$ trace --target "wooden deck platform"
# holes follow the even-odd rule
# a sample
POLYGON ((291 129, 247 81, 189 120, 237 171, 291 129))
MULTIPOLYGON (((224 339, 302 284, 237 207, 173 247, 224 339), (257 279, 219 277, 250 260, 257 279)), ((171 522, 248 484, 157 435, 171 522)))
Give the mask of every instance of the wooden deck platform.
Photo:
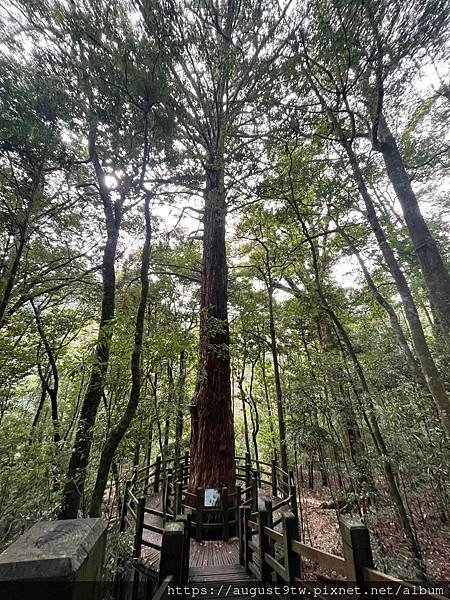
MULTIPOLYGON (((232 538, 229 542, 217 541, 213 541, 197 542, 191 539, 190 546, 190 567, 210 567, 230 565, 237 565, 239 562, 239 546, 237 538, 232 538)), ((160 554, 158 550, 143 546, 141 556, 147 567, 155 570, 159 570, 159 562, 160 554)), ((144 540, 155 543, 161 543, 161 535, 155 532, 144 530, 143 537, 144 540)), ((161 510, 161 493, 148 498, 147 505, 150 508, 161 510)), ((144 522, 151 525, 162 527, 162 519, 154 515, 146 514, 144 522)))
MULTIPOLYGON (((205 567, 228 566, 239 565, 239 544, 237 538, 231 538, 229 542, 217 541, 210 541, 198 542, 191 539, 190 546, 190 567, 205 567)), ((157 571, 159 570, 159 562, 160 554, 158 550, 143 546, 141 556, 147 567, 157 571)), ((162 511, 162 493, 151 495, 147 500, 147 507, 162 511)), ((143 535, 143 539, 147 541, 159 544, 161 543, 161 535, 155 532, 144 530, 143 535)), ((161 518, 155 515, 145 514, 144 522, 150 525, 163 526, 161 518)), ((264 508, 264 501, 267 499, 273 499, 260 493, 258 500, 259 508, 264 508)), ((287 510, 287 507, 283 507, 273 514, 276 516, 287 510)))

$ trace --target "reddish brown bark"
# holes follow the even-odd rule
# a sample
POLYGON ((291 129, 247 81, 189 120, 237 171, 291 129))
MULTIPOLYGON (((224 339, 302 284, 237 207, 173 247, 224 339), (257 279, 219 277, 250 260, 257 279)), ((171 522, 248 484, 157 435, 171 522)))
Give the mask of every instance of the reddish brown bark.
POLYGON ((201 294, 200 335, 200 367, 196 395, 192 412, 190 490, 194 491, 199 487, 228 488, 229 493, 235 486, 234 433, 231 397, 229 344, 229 332, 227 308, 227 274, 225 236, 225 222, 226 210, 223 168, 217 167, 218 159, 210 162, 212 166, 207 168, 207 178, 205 190, 205 200, 201 294))

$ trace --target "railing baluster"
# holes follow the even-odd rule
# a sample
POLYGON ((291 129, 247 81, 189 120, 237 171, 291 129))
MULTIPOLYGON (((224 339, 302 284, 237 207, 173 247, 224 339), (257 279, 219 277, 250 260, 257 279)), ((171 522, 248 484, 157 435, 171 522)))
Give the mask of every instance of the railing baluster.
POLYGON ((136 524, 134 542, 134 552, 133 554, 134 558, 139 558, 141 555, 142 541, 144 520, 145 514, 145 504, 146 500, 145 496, 141 496, 138 501, 136 513, 136 524))
POLYGON ((269 538, 264 532, 264 527, 268 527, 268 518, 267 511, 264 509, 258 511, 259 537, 259 550, 260 572, 260 577, 263 584, 270 581, 270 568, 268 564, 265 559, 266 554, 270 552, 269 538))
POLYGON ((159 488, 161 471, 161 454, 156 457, 155 469, 154 482, 153 490, 155 494, 159 492, 159 488))
POLYGON ((272 496, 275 497, 277 496, 277 491, 278 493, 277 486, 277 462, 274 458, 271 462, 271 470, 272 490, 272 496))

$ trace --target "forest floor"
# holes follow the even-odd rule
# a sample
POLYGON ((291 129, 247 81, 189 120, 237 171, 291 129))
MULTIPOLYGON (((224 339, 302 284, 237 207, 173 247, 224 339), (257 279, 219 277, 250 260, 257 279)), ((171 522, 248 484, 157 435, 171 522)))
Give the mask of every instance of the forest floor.
MULTIPOLYGON (((376 568, 397 577, 414 580, 411 557, 407 543, 392 507, 380 501, 376 510, 366 514, 367 524, 371 532, 372 544, 376 568)), ((302 489, 299 507, 303 524, 302 533, 304 542, 325 551, 342 556, 342 547, 336 510, 320 508, 321 503, 332 500, 328 487, 317 486, 316 490, 302 489)), ((432 504, 421 499, 429 512, 420 514, 414 513, 414 522, 425 562, 428 577, 431 582, 450 581, 450 524, 443 525, 432 504)), ((317 565, 305 564, 304 574, 317 573, 317 565)), ((336 577, 336 573, 323 571, 323 575, 336 577)))

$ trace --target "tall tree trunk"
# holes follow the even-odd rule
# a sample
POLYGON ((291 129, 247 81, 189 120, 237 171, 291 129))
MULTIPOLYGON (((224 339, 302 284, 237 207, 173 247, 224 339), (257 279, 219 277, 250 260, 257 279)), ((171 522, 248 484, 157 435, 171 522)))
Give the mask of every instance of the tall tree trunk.
POLYGON ((369 290, 374 298, 378 303, 387 313, 399 346, 406 360, 415 379, 421 383, 425 383, 421 370, 411 350, 398 318, 397 314, 392 306, 381 293, 375 284, 360 254, 346 233, 341 230, 341 233, 352 250, 358 261, 365 277, 369 290))
POLYGON ((251 457, 251 452, 249 436, 248 419, 247 415, 246 402, 246 396, 243 384, 244 379, 245 367, 245 361, 241 373, 237 376, 238 382, 239 392, 241 400, 241 406, 243 415, 244 425, 244 438, 245 442, 246 452, 251 457))
POLYGON ((269 426, 271 438, 272 456, 276 461, 277 457, 277 450, 276 437, 273 423, 272 418, 272 410, 271 401, 268 388, 267 381, 265 362, 265 351, 263 348, 262 352, 262 356, 261 369, 263 381, 264 393, 268 413, 269 421, 269 426))
POLYGON ((450 433, 450 403, 442 380, 430 351, 410 288, 390 245, 376 213, 374 205, 352 146, 335 115, 326 103, 316 86, 312 83, 313 88, 324 111, 327 115, 347 155, 358 190, 365 204, 368 219, 385 261, 393 278, 402 301, 413 342, 424 376, 446 431, 450 433))
POLYGON ((368 408, 362 407, 367 418, 367 424, 377 452, 382 463, 386 482, 393 502, 395 506, 403 529, 410 545, 412 553, 417 561, 419 575, 423 577, 423 565, 421 551, 410 521, 403 499, 399 490, 392 466, 392 460, 378 424, 369 387, 362 367, 355 352, 349 335, 334 311, 330 307, 322 289, 319 268, 317 250, 297 206, 297 213, 304 234, 310 247, 317 290, 323 307, 331 317, 345 344, 363 389, 368 408))
POLYGON ((384 232, 377 215, 370 195, 364 181, 357 159, 349 142, 345 139, 342 144, 346 150, 358 189, 365 204, 368 218, 386 263, 393 278, 402 301, 414 345, 424 376, 445 428, 450 434, 450 403, 442 380, 428 346, 420 319, 410 288, 384 232))
POLYGON ((281 466, 284 472, 288 472, 287 446, 284 410, 283 395, 279 365, 278 350, 276 335, 276 329, 274 313, 273 298, 273 284, 269 276, 267 284, 269 316, 269 327, 271 343, 271 348, 273 363, 276 394, 276 402, 277 408, 281 466))
POLYGON ((90 517, 100 516, 102 500, 107 483, 109 471, 117 448, 128 428, 136 412, 141 397, 141 362, 145 315, 148 298, 149 278, 148 274, 151 254, 151 224, 149 203, 150 199, 147 193, 145 200, 145 216, 146 232, 142 255, 140 274, 141 286, 140 298, 135 322, 134 343, 130 365, 132 384, 128 402, 126 407, 118 423, 111 431, 102 450, 90 506, 90 517))
POLYGON ((205 201, 203 243, 203 259, 201 283, 200 322, 200 370, 191 429, 191 464, 189 488, 191 492, 200 487, 227 487, 229 492, 235 489, 234 433, 231 398, 229 342, 229 331, 227 307, 227 273, 225 235, 226 202, 224 184, 223 153, 216 156, 211 156, 206 171, 205 201))
POLYGON ((339 319, 335 319, 335 323, 341 337, 349 354, 363 389, 368 408, 367 413, 364 407, 364 413, 367 419, 368 428, 373 440, 376 451, 382 463, 384 474, 391 498, 397 511, 403 530, 408 541, 413 555, 417 562, 418 574, 422 577, 424 577, 422 555, 420 547, 409 518, 407 510, 399 489, 393 468, 391 454, 385 443, 384 438, 381 432, 375 412, 369 387, 362 367, 359 361, 349 336, 339 319))
POLYGON ((120 229, 123 213, 123 204, 124 198, 121 193, 120 198, 113 203, 111 199, 110 192, 105 183, 105 175, 98 156, 96 146, 96 126, 93 122, 89 137, 89 145, 90 157, 95 169, 105 216, 107 236, 102 263, 103 289, 100 321, 95 353, 89 381, 82 405, 74 444, 70 460, 63 493, 59 518, 64 519, 77 518, 79 509, 84 493, 84 488, 92 443, 94 426, 99 405, 103 394, 108 367, 114 326, 115 306, 115 261, 120 229))
POLYGON ((428 294, 439 329, 446 337, 450 336, 450 272, 444 263, 437 246, 423 217, 415 194, 412 188, 410 179, 406 171, 404 163, 395 139, 383 115, 381 113, 379 127, 379 140, 374 147, 381 152, 386 166, 387 173, 401 205, 406 224, 416 252, 421 268, 428 294))
POLYGON ((182 441, 184 422, 184 388, 186 377, 186 354, 185 350, 182 350, 179 355, 179 369, 176 393, 177 408, 176 409, 175 432, 175 465, 179 465, 182 447, 182 441))
POLYGON ((169 444, 171 424, 171 420, 173 407, 175 400, 175 390, 173 374, 173 369, 172 362, 168 360, 167 368, 168 388, 165 419, 164 426, 163 456, 166 461, 169 457, 169 444))
POLYGON ((374 205, 366 184, 351 143, 332 109, 327 104, 310 72, 305 70, 307 78, 319 101, 321 106, 347 155, 358 190, 365 205, 368 219, 385 261, 393 278, 402 301, 413 342, 425 379, 438 411, 444 427, 450 434, 450 402, 442 380, 428 346, 423 329, 412 294, 404 274, 399 265, 376 213, 374 205))

